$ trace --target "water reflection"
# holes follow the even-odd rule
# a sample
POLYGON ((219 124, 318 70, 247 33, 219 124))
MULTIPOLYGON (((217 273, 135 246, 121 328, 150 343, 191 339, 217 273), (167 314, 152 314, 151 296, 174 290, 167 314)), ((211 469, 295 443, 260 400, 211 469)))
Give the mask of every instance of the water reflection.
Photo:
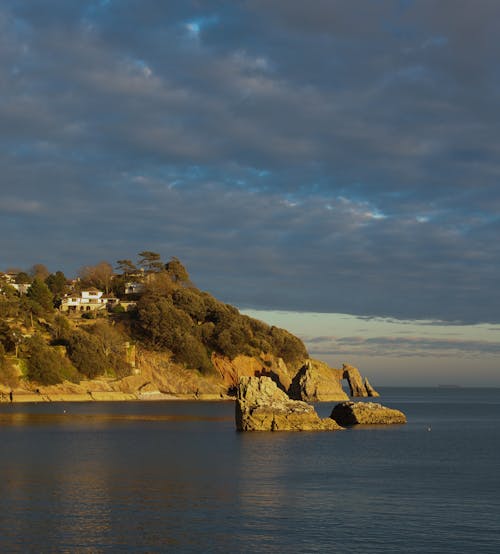
POLYGON ((464 405, 423 403, 419 401, 402 407, 410 419, 409 425, 388 430, 364 430, 333 433, 235 433, 232 404, 147 403, 0 407, 0 552, 160 552, 168 550, 187 552, 458 552, 497 552, 500 539, 497 525, 499 480, 498 405, 484 404, 480 426, 458 420, 464 405), (432 434, 425 430, 429 417, 433 418, 432 434), (468 521, 457 531, 458 522, 468 521))

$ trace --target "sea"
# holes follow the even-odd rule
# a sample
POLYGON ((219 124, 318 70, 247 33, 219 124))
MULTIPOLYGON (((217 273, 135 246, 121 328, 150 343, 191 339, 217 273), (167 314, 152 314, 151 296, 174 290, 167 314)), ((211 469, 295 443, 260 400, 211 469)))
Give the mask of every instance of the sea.
MULTIPOLYGON (((385 388, 379 402, 406 412, 407 425, 364 427, 359 426, 336 432, 270 433, 236 433, 233 402, 178 402, 174 401, 13 404, 0 404, 0 552, 44 553, 151 552, 258 553, 500 553, 500 389, 460 388, 385 388)), ((320 416, 327 417, 335 403, 315 404, 320 416)))

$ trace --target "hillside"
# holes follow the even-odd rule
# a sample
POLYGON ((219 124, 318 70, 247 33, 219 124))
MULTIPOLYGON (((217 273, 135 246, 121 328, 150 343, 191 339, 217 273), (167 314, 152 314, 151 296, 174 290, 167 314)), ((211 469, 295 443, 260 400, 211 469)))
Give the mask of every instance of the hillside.
POLYGON ((101 381, 101 386, 108 390, 128 388, 127 382, 140 381, 139 375, 147 375, 150 382, 160 383, 165 391, 171 389, 165 373, 169 373, 171 382, 177 382, 177 389, 229 393, 236 377, 227 375, 257 364, 261 371, 275 370, 279 373, 293 375, 309 355, 302 341, 288 332, 243 315, 235 308, 198 289, 190 280, 188 272, 176 257, 164 264, 157 253, 146 251, 139 254, 139 263, 134 264, 129 260, 119 260, 117 273, 105 262, 81 270, 79 279, 68 280, 62 272, 50 273, 38 264, 32 272, 8 272, 0 275, 0 381, 4 392, 18 388, 41 391, 40 387, 57 386, 64 382, 67 390, 77 391, 83 386, 88 391, 88 381, 101 381))

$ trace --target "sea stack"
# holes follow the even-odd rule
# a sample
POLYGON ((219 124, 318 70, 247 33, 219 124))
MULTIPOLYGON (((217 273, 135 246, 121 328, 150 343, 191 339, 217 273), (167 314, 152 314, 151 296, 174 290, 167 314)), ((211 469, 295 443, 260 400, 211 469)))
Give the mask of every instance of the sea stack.
POLYGON ((240 377, 237 390, 237 398, 235 408, 235 419, 237 431, 331 431, 343 429, 332 418, 321 419, 312 406, 302 401, 291 400, 283 390, 279 389, 275 382, 268 377, 240 377))
POLYGON ((398 410, 386 407, 380 404, 371 402, 342 402, 334 407, 330 417, 336 421, 340 425, 345 426, 349 426, 357 424, 370 425, 403 424, 407 421, 404 413, 398 410))

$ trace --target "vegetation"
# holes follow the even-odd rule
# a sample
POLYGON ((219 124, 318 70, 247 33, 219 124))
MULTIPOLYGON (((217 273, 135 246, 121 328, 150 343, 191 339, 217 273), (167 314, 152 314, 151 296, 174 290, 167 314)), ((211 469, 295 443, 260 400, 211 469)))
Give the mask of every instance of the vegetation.
POLYGON ((158 253, 145 250, 139 253, 137 262, 126 259, 116 261, 116 273, 110 263, 102 261, 94 266, 86 266, 79 271, 79 280, 69 281, 61 270, 51 274, 43 264, 35 264, 29 272, 19 271, 0 275, 0 382, 5 384, 18 382, 11 361, 16 358, 25 366, 28 380, 45 385, 58 383, 65 379, 75 381, 103 376, 122 377, 132 372, 126 357, 127 346, 132 342, 148 349, 170 352, 175 361, 189 369, 196 369, 204 373, 215 372, 211 359, 214 352, 232 359, 239 355, 257 356, 263 353, 279 356, 294 370, 307 356, 307 351, 299 339, 288 332, 243 315, 234 307, 224 303, 194 286, 184 265, 174 256, 165 264, 158 253), (106 311, 62 312, 57 308, 67 306, 65 294, 78 295, 92 286, 106 293, 114 293, 116 298, 106 311))
POLYGON ((26 351, 28 373, 27 374, 28 379, 42 385, 51 385, 59 383, 65 380, 77 380, 77 372, 66 357, 60 351, 57 347, 52 347, 48 345, 42 336, 36 334, 27 340, 25 345, 26 351))
POLYGON ((17 374, 13 367, 11 362, 6 356, 5 350, 3 344, 0 343, 0 383, 3 383, 9 387, 13 388, 17 386, 19 381, 17 374))

